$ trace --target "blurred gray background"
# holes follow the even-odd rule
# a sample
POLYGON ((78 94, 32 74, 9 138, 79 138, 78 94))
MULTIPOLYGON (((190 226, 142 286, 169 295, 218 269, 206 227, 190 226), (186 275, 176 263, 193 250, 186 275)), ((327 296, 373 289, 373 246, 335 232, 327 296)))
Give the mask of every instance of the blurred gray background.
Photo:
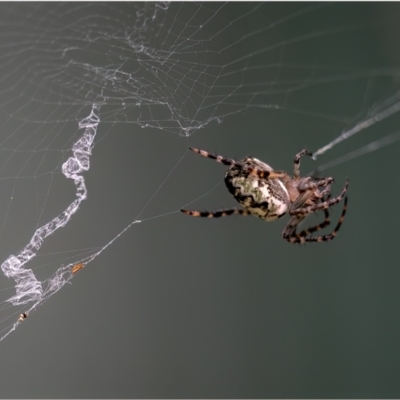
MULTIPOLYGON (((193 54, 183 54, 168 72, 171 90, 166 96, 182 119, 202 121, 223 114, 222 123, 212 121, 186 138, 173 129, 141 128, 148 120, 166 127, 167 119, 153 101, 162 95, 144 91, 141 113, 145 122, 133 123, 136 107, 104 106, 90 169, 85 175, 89 196, 71 223, 47 240, 41 251, 55 259, 52 265, 38 256, 32 267, 43 280, 59 267, 65 251, 103 246, 137 217, 143 222, 135 225, 37 311, 0 345, 0 396, 11 398, 200 398, 368 398, 400 396, 400 295, 398 186, 400 142, 323 172, 335 178, 333 193, 339 193, 347 176, 350 181, 348 215, 334 242, 296 246, 286 243, 280 236, 287 219, 269 224, 255 218, 234 217, 215 220, 190 218, 179 213, 180 208, 212 210, 236 205, 222 183, 225 167, 187 151, 189 145, 238 159, 250 154, 279 169, 292 170, 294 154, 305 146, 314 151, 375 111, 398 91, 399 62, 399 4, 215 3, 184 5, 174 2, 164 14, 157 16, 157 34, 150 28, 140 33, 156 48, 174 47, 165 38, 197 37, 193 54), (187 85, 174 93, 174 77, 187 85), (195 113, 200 104, 208 107, 203 116, 195 113), (210 65, 203 75, 195 71, 200 65, 210 65), (186 29, 204 24, 202 33, 186 29), (203 83, 203 89, 189 87, 190 82, 203 83), (181 65, 186 75, 174 75, 181 65), (210 75, 220 79, 208 81, 210 75)), ((90 103, 102 90, 129 95, 127 79, 115 76, 115 86, 105 89, 102 78, 81 65, 106 66, 116 71, 114 56, 126 51, 127 26, 135 26, 138 4, 4 4, 0 5, 1 48, 0 110, 3 126, 0 132, 3 163, 1 260, 23 248, 35 229, 62 211, 74 199, 74 188, 58 172, 77 133, 77 120, 90 112, 90 103), (51 47, 70 49, 63 56, 51 47), (70 59, 80 60, 80 67, 68 64, 70 59), (101 32, 108 37, 100 45, 101 32), (32 166, 27 173, 20 165, 32 166)), ((400 116, 395 115, 342 143, 316 161, 304 159, 302 173, 400 129, 400 116)), ((140 71, 126 61, 121 69, 140 81, 140 71)), ((0 284, 10 288, 13 282, 2 277, 0 284)), ((340 212, 339 206, 332 211, 334 223, 340 212)))

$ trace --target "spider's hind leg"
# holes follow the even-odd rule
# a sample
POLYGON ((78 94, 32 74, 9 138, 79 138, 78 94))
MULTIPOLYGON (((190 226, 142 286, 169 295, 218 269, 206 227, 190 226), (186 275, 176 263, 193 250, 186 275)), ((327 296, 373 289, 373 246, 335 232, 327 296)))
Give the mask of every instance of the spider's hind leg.
POLYGON ((204 157, 206 157, 214 160, 228 166, 237 166, 241 168, 242 164, 232 159, 228 158, 199 149, 189 147, 190 150, 204 157))
POLYGON ((230 167, 235 166, 241 169, 247 170, 251 174, 257 175, 261 178, 269 178, 273 179, 286 177, 286 173, 282 171, 269 171, 257 168, 252 167, 241 162, 215 154, 207 152, 207 151, 190 147, 189 148, 190 150, 200 155, 214 160, 225 165, 230 167))
POLYGON ((349 186, 348 180, 347 180, 344 187, 341 192, 338 196, 333 198, 329 198, 328 200, 319 202, 319 203, 313 205, 300 208, 294 208, 290 211, 290 215, 305 215, 319 210, 326 209, 340 202, 345 195, 348 189, 348 184, 349 186))
POLYGON ((216 218, 228 216, 237 214, 238 215, 248 215, 252 214, 247 210, 243 209, 230 209, 218 210, 213 212, 203 211, 194 211, 181 209, 180 211, 185 214, 190 216, 199 217, 212 218, 216 218))

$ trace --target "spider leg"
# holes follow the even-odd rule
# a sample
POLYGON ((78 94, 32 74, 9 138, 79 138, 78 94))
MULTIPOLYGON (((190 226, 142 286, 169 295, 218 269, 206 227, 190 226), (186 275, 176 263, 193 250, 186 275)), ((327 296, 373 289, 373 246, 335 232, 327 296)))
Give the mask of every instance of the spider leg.
POLYGON ((319 203, 310 206, 294 209, 296 208, 292 208, 289 212, 290 215, 305 215, 310 213, 316 211, 323 209, 327 209, 333 205, 334 205, 341 201, 347 191, 348 187, 348 180, 346 180, 346 183, 340 195, 334 198, 326 200, 327 201, 322 201, 319 203))
POLYGON ((305 191, 311 189, 315 189, 321 186, 325 186, 325 187, 333 183, 334 179, 332 177, 329 177, 325 178, 314 181, 310 179, 309 181, 305 181, 301 180, 297 188, 301 191, 305 191))
POLYGON ((190 150, 200 155, 214 160, 228 166, 235 166, 241 169, 248 170, 250 174, 254 174, 262 178, 272 178, 270 179, 282 178, 286 176, 286 173, 282 171, 269 171, 251 167, 245 164, 232 159, 228 158, 215 154, 207 152, 207 151, 189 147, 190 150))
POLYGON ((294 176, 295 178, 299 178, 300 176, 300 159, 305 155, 312 156, 312 152, 311 152, 306 149, 304 149, 295 155, 294 162, 294 176))
POLYGON ((330 220, 328 208, 324 210, 325 217, 324 221, 316 225, 303 230, 297 234, 297 236, 304 237, 308 236, 317 231, 321 230, 326 227, 330 225, 330 220))
POLYGON ((296 213, 294 212, 300 209, 301 210, 305 209, 303 208, 302 208, 309 198, 313 195, 313 191, 307 191, 300 193, 300 194, 292 204, 290 207, 289 212, 290 215, 294 215, 299 216, 306 213, 296 213))
MULTIPOLYGON (((288 236, 292 236, 296 229, 296 228, 299 224, 307 215, 303 215, 295 215, 291 217, 291 219, 288 224, 283 233, 283 235, 286 239, 288 236)), ((304 235, 310 234, 308 233, 313 233, 314 231, 322 229, 330 224, 329 215, 329 213, 327 209, 324 210, 325 215, 325 219, 322 223, 317 225, 314 227, 309 228, 300 232, 299 235, 304 236, 303 232, 308 232, 304 235)), ((331 195, 327 194, 325 198, 323 198, 324 202, 330 199, 331 195)))
POLYGON ((318 230, 322 229, 330 224, 329 213, 327 209, 324 210, 325 214, 325 220, 321 223, 317 225, 310 228, 304 230, 297 234, 293 229, 289 232, 284 231, 283 238, 292 243, 320 242, 333 240, 336 236, 343 222, 347 209, 348 199, 349 198, 345 197, 342 213, 334 230, 329 234, 318 236, 313 237, 311 236, 307 236, 318 230))
POLYGON ((290 237, 294 236, 297 234, 295 232, 297 227, 300 223, 305 217, 306 216, 292 216, 289 222, 282 233, 282 237, 286 240, 290 241, 290 237))
POLYGON ((320 191, 319 195, 322 199, 325 195, 329 195, 328 198, 332 197, 330 196, 331 184, 327 184, 327 186, 321 191, 320 191))
MULTIPOLYGON (((308 207, 304 207, 304 205, 310 197, 315 196, 322 198, 330 193, 331 186, 331 182, 333 182, 333 178, 328 178, 322 179, 314 182, 309 178, 303 178, 300 182, 298 187, 300 191, 299 195, 290 207, 289 213, 292 215, 308 214, 310 212, 302 212, 308 207), (320 186, 326 186, 322 191, 316 191, 315 189, 320 186), (296 211, 301 210, 301 213, 296 211)), ((329 199, 329 195, 325 201, 329 199)))
POLYGON ((185 214, 188 215, 196 217, 215 218, 223 217, 233 215, 235 214, 240 215, 248 215, 252 214, 247 210, 243 209, 230 209, 218 210, 213 212, 203 211, 194 211, 181 209, 180 211, 185 214))
POLYGON ((295 217, 283 232, 282 237, 286 240, 292 243, 303 243, 307 236, 311 236, 311 234, 319 230, 321 230, 330 224, 329 211, 324 209, 325 217, 324 221, 316 225, 303 230, 298 233, 295 232, 296 228, 303 218, 299 219, 300 218, 295 217))

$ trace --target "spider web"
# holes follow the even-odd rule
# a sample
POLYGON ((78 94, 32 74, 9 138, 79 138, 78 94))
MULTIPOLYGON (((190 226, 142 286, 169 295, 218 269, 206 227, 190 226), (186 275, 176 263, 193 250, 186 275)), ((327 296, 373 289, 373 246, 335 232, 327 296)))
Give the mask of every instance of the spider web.
MULTIPOLYGON (((54 3, 1 4, 0 43, 0 180, 2 187, 0 198, 1 269, 4 276, 1 280, 0 341, 27 321, 20 314, 36 317, 36 310, 76 276, 90 286, 88 275, 96 275, 95 265, 104 273, 99 265, 112 265, 112 275, 117 277, 123 265, 128 264, 130 270, 148 264, 136 255, 158 247, 159 233, 173 238, 190 222, 178 213, 182 206, 202 209, 225 200, 216 165, 187 153, 188 145, 218 151, 227 157, 258 152, 257 157, 290 170, 293 155, 306 143, 319 157, 329 149, 334 161, 319 167, 325 169, 397 141, 400 137, 395 128, 399 123, 400 98, 398 59, 392 54, 397 45, 394 32, 400 11, 396 5, 388 5, 376 12, 373 5, 230 3, 105 3, 54 3), (118 243, 130 249, 130 258, 122 257, 118 243), (344 145, 338 143, 362 131, 344 145), (73 273, 76 264, 85 267, 73 273)), ((62 299, 68 303, 74 296, 75 284, 62 299)), ((270 226, 271 238, 278 237, 276 229, 270 226)), ((108 271, 107 287, 113 279, 108 271)), ((21 335, 29 336, 29 326, 21 335)))

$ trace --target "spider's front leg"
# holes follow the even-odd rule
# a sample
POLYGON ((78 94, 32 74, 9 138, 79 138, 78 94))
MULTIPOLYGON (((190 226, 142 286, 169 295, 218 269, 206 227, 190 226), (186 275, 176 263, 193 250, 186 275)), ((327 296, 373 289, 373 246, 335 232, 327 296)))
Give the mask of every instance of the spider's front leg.
POLYGON ((330 194, 331 184, 333 182, 333 178, 330 177, 314 181, 312 177, 305 177, 301 178, 298 184, 298 189, 300 193, 296 200, 292 203, 288 212, 292 215, 309 214, 305 210, 305 205, 309 199, 313 197, 321 199, 325 196, 330 194), (321 191, 317 188, 321 186, 325 188, 321 191))
POLYGON ((247 170, 251 174, 253 174, 265 179, 268 178, 273 179, 277 179, 285 177, 286 173, 282 171, 269 171, 261 169, 251 167, 245 164, 232 159, 221 156, 216 154, 210 153, 204 150, 189 147, 190 150, 200 155, 214 160, 225 165, 230 167, 235 166, 241 169, 247 170))
POLYGON ((307 155, 311 157, 313 153, 307 150, 308 149, 304 149, 302 150, 296 154, 294 160, 294 178, 299 178, 300 176, 300 159, 305 155, 307 155))
POLYGON ((291 243, 321 242, 333 240, 336 236, 344 220, 347 209, 348 199, 349 198, 345 197, 344 204, 341 215, 336 226, 332 232, 328 234, 324 235, 316 236, 311 236, 311 234, 324 228, 330 225, 329 213, 327 209, 324 209, 325 217, 324 221, 319 224, 309 228, 305 229, 298 233, 296 233, 296 228, 300 220, 298 217, 293 217, 293 223, 287 227, 284 231, 282 236, 286 240, 291 243))
POLYGON ((315 241, 311 235, 315 232, 321 230, 326 227, 330 225, 329 211, 324 209, 325 218, 322 222, 318 224, 303 230, 296 234, 296 229, 300 222, 304 218, 292 217, 292 219, 287 226, 281 236, 286 240, 291 243, 304 243, 308 241, 315 241))
MULTIPOLYGON (((306 177, 306 178, 301 179, 298 185, 299 192, 300 191, 304 191, 317 188, 323 186, 323 187, 327 187, 331 185, 334 181, 335 180, 331 177, 323 178, 322 179, 314 180, 310 177, 306 177)), ((328 193, 328 191, 325 191, 325 188, 323 192, 324 195, 328 193)))
POLYGON ((304 207, 294 208, 289 211, 290 215, 306 215, 312 212, 314 212, 320 210, 327 209, 333 205, 337 204, 338 203, 342 200, 346 193, 348 189, 348 184, 349 186, 348 179, 341 193, 337 197, 328 199, 328 200, 317 203, 316 204, 304 207))

